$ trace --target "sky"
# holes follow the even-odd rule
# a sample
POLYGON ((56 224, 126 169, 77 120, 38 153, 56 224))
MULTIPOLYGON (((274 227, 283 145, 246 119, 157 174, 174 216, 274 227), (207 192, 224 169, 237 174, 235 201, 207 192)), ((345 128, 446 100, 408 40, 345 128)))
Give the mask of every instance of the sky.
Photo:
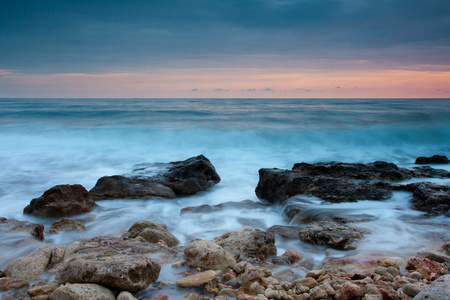
POLYGON ((75 98, 228 98, 232 97, 253 98, 450 98, 450 0, 183 0, 43 0, 35 1, 13 0, 0 2, 0 97, 75 98))

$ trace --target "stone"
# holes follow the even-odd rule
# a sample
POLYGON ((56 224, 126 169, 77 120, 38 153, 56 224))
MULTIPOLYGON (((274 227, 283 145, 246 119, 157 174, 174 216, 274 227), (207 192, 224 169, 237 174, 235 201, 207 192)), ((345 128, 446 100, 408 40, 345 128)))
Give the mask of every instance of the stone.
POLYGON ((33 299, 40 297, 44 298, 47 297, 53 293, 60 286, 57 282, 53 281, 52 281, 45 284, 34 284, 33 287, 27 290, 27 294, 33 299))
POLYGON ((383 300, 397 300, 398 298, 398 297, 394 291, 389 291, 388 289, 380 288, 380 292, 383 300))
POLYGON ((425 215, 430 216, 445 215, 450 216, 449 209, 450 211, 450 187, 446 185, 439 185, 428 182, 419 182, 405 185, 405 190, 413 192, 413 197, 411 201, 413 210, 414 209, 422 211, 428 213, 425 215))
POLYGON ((353 299, 357 297, 363 297, 364 295, 364 291, 362 288, 355 284, 348 282, 347 282, 342 285, 342 288, 337 291, 335 296, 335 300, 349 300, 353 299))
POLYGON ((71 216, 83 213, 90 212, 93 207, 97 206, 94 200, 90 196, 87 190, 82 185, 76 184, 74 185, 58 185, 44 192, 44 193, 41 197, 33 199, 28 206, 24 208, 24 214, 29 214, 40 217, 60 217, 71 216))
POLYGON ((417 158, 415 162, 415 164, 449 164, 450 162, 446 156, 442 155, 434 155, 431 157, 424 157, 422 156, 417 158))
POLYGON ((386 267, 391 267, 391 266, 397 269, 399 269, 399 265, 397 260, 391 257, 382 257, 377 260, 377 265, 388 268, 386 267))
POLYGON ((450 266, 450 256, 434 252, 428 251, 421 251, 416 254, 417 257, 426 258, 439 263, 444 263, 447 267, 448 269, 450 266))
POLYGON ((271 232, 284 238, 291 239, 298 239, 298 236, 301 229, 299 227, 293 226, 274 225, 270 227, 265 231, 270 232, 271 232))
POLYGON ((126 176, 117 175, 111 176, 106 176, 99 179, 94 187, 89 193, 95 200, 116 199, 133 199, 140 198, 144 199, 153 198, 176 198, 177 195, 192 195, 196 193, 207 189, 220 182, 220 178, 211 162, 202 155, 190 158, 184 161, 173 162, 166 164, 156 164, 142 165, 132 173, 126 176))
POLYGON ((446 265, 442 263, 438 263, 430 260, 426 258, 421 258, 413 257, 408 260, 405 268, 409 271, 416 271, 420 273, 423 277, 431 280, 435 279, 433 274, 443 275, 448 273, 448 269, 446 265))
POLYGON ((181 287, 187 288, 196 287, 200 287, 204 285, 210 281, 215 277, 216 273, 216 272, 212 270, 207 270, 209 271, 200 272, 193 275, 188 276, 176 281, 176 284, 181 287))
POLYGON ((318 286, 310 290, 309 295, 310 293, 311 300, 315 300, 326 299, 328 298, 328 294, 322 287, 318 286))
POLYGON ((313 288, 319 285, 317 281, 313 278, 309 277, 302 277, 304 278, 300 278, 293 281, 293 283, 298 283, 304 286, 311 288, 313 288))
POLYGON ((234 257, 220 246, 210 241, 204 240, 195 240, 186 247, 184 251, 184 258, 188 267, 193 268, 199 268, 209 270, 223 270, 232 267, 237 263, 234 257))
POLYGON ((200 206, 192 207, 186 207, 181 209, 180 214, 193 213, 206 213, 219 211, 225 209, 239 209, 243 210, 254 209, 263 209, 269 206, 269 205, 249 200, 245 200, 237 202, 226 202, 211 206, 206 204, 200 206))
POLYGON ((416 271, 413 271, 415 272, 411 272, 409 275, 409 278, 416 279, 414 280, 419 280, 423 278, 421 273, 420 273, 416 271))
POLYGON ((67 218, 63 218, 59 220, 58 220, 53 223, 52 224, 49 230, 50 233, 56 233, 60 231, 86 231, 86 226, 85 228, 84 223, 78 220, 75 220, 67 218))
POLYGON ((449 291, 450 283, 450 274, 447 274, 440 277, 436 280, 430 285, 414 297, 414 300, 424 300, 441 299, 439 300, 449 299, 449 295, 450 295, 449 291))
POLYGON ((35 238, 39 240, 44 240, 44 225, 30 222, 26 221, 19 221, 15 219, 8 219, 1 217, 0 218, 0 232, 28 232, 35 238))
POLYGON ((243 229, 245 230, 231 231, 226 233, 221 236, 214 239, 217 244, 233 255, 242 255, 246 257, 257 258, 263 260, 271 256, 276 255, 277 251, 275 244, 275 238, 274 234, 256 229, 243 229))
POLYGON ((417 294, 421 292, 421 289, 417 286, 413 284, 408 283, 403 286, 402 291, 408 296, 412 298, 414 298, 417 294))
POLYGON ((36 280, 43 274, 47 267, 50 261, 52 252, 52 248, 48 246, 37 249, 30 254, 26 256, 20 257, 10 262, 4 271, 6 276, 12 278, 16 279, 20 279, 31 282, 36 280))
MULTIPOLYGON (((121 291, 118 295, 116 299, 117 300, 137 300, 130 292, 126 291, 121 291)), ((167 298, 161 298, 158 300, 166 300, 168 299, 168 296, 166 296, 167 298)))
POLYGON ((53 264, 55 264, 61 262, 64 257, 65 253, 65 247, 63 246, 57 246, 52 249, 51 259, 50 263, 53 264))
POLYGON ((190 293, 179 299, 182 300, 193 300, 197 299, 198 295, 197 293, 194 292, 190 293))
POLYGON ((2 277, 4 278, 0 278, 0 291, 15 290, 30 286, 29 285, 29 282, 25 280, 19 279, 10 278, 6 277, 2 277))
POLYGON ((329 221, 318 221, 312 223, 300 231, 299 236, 300 240, 311 243, 315 245, 322 245, 329 246, 336 249, 343 250, 356 249, 354 242, 364 238, 363 233, 368 233, 368 231, 364 229, 345 225, 329 221))
POLYGON ((290 249, 283 253, 282 256, 286 256, 288 259, 289 263, 293 264, 299 261, 303 258, 302 254, 297 251, 293 249, 290 249))
POLYGON ((148 257, 138 254, 123 254, 112 249, 99 249, 92 253, 74 256, 56 275, 55 279, 63 283, 71 282, 72 283, 94 283, 113 288, 132 292, 136 292, 145 289, 158 278, 161 269, 160 265, 148 257))
MULTIPOLYGON (((151 300, 168 300, 169 298, 169 296, 161 294, 159 295, 157 295, 157 296, 150 299, 151 300)), ((115 299, 118 300, 120 299, 115 299)))
POLYGON ((115 297, 112 291, 100 285, 86 283, 88 284, 67 284, 58 288, 50 295, 49 300, 89 300, 93 299, 104 300, 115 300, 115 297))
POLYGON ((128 232, 122 235, 123 238, 133 238, 142 237, 146 241, 150 243, 158 243, 161 239, 166 243, 168 247, 172 247, 179 244, 179 240, 169 232, 167 231, 166 227, 151 221, 141 221, 134 224, 128 231, 128 232))

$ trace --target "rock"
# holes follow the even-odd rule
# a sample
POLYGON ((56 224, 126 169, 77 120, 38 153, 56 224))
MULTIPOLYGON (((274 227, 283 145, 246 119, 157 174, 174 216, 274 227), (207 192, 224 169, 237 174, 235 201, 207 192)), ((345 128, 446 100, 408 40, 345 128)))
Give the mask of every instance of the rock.
POLYGON ((413 284, 408 284, 410 283, 403 285, 402 291, 408 296, 412 298, 416 296, 417 294, 421 292, 421 289, 417 286, 413 284))
POLYGON ((193 300, 197 299, 198 294, 194 292, 190 293, 181 298, 180 300, 193 300))
POLYGON ((132 292, 136 292, 144 289, 158 278, 161 267, 151 259, 145 256, 138 254, 130 254, 126 255, 112 249, 98 250, 93 253, 74 256, 57 274, 55 279, 63 283, 71 282, 72 283, 94 283, 109 287, 125 290, 132 292))
POLYGON ((50 282, 42 284, 34 284, 33 287, 27 290, 27 294, 33 299, 40 299, 39 297, 48 299, 49 295, 50 295, 60 286, 57 282, 53 281, 50 282))
POLYGON ((283 253, 282 256, 286 256, 288 259, 289 263, 293 264, 294 263, 299 261, 303 258, 302 254, 297 251, 293 249, 290 249, 283 253))
POLYGON ((38 249, 26 256, 18 258, 10 262, 4 271, 6 276, 12 278, 25 280, 30 282, 35 280, 43 274, 47 267, 50 261, 52 252, 52 247, 46 246, 38 249))
POLYGON ((291 283, 298 283, 304 286, 311 288, 313 288, 319 285, 317 281, 313 278, 309 277, 302 277, 304 278, 297 279, 291 283))
POLYGON ((265 231, 274 233, 276 235, 282 236, 282 237, 290 239, 298 239, 299 233, 301 229, 295 226, 289 226, 275 225, 270 227, 265 231))
POLYGON ((233 256, 218 245, 212 242, 205 240, 195 240, 186 247, 184 251, 184 257, 186 261, 187 266, 191 268, 198 268, 210 270, 223 270, 231 267, 235 265, 236 261, 233 256))
POLYGON ((316 287, 315 287, 309 292, 311 299, 311 300, 315 300, 326 299, 328 298, 328 294, 327 293, 322 287, 318 286, 316 287))
POLYGON ((364 291, 362 288, 355 284, 349 282, 345 282, 347 283, 344 283, 341 289, 336 292, 335 299, 338 300, 349 300, 353 299, 357 297, 363 297, 364 295, 364 291))
POLYGON ((56 247, 52 249, 51 259, 50 263, 53 264, 59 263, 64 257, 65 253, 65 247, 63 246, 56 246, 56 247))
POLYGON ((77 184, 75 185, 58 185, 44 192, 44 193, 41 197, 33 199, 30 203, 24 210, 24 214, 29 214, 41 217, 58 217, 71 216, 87 212, 90 212, 93 207, 97 206, 93 199, 89 195, 87 191, 82 185, 77 184))
POLYGON ((39 240, 44 240, 44 225, 33 223, 26 221, 20 221, 13 219, 8 219, 1 217, 0 218, 0 232, 28 232, 34 237, 39 240))
POLYGON ((431 157, 418 157, 415 162, 415 164, 449 164, 450 162, 446 156, 440 155, 434 155, 431 157))
POLYGON ((334 222, 320 221, 309 224, 310 225, 300 231, 299 236, 300 240, 311 243, 315 245, 322 245, 329 246, 336 249, 343 250, 356 249, 354 242, 364 238, 363 233, 368 233, 368 231, 362 228, 352 227, 334 222))
POLYGON ((185 277, 177 281, 176 282, 177 285, 181 287, 187 288, 196 287, 200 287, 204 285, 210 281, 215 277, 216 273, 216 272, 212 270, 208 270, 208 271, 196 273, 196 274, 185 277))
POLYGON ((409 278, 416 279, 414 280, 419 280, 423 278, 422 274, 416 271, 413 272, 412 271, 409 275, 409 278))
POLYGON ((29 285, 29 283, 27 281, 19 279, 16 279, 5 277, 1 278, 0 279, 0 291, 15 290, 30 286, 29 285))
POLYGON ((392 292, 386 289, 382 288, 380 288, 380 292, 383 300, 397 300, 398 298, 398 296, 392 290, 392 292))
POLYGON ((141 221, 134 224, 122 237, 127 238, 133 238, 142 237, 146 241, 150 243, 158 243, 161 239, 166 243, 168 247, 172 247, 179 244, 179 240, 174 236, 166 230, 165 226, 160 225, 150 221, 141 221))
POLYGON ((212 206, 206 204, 204 205, 193 207, 186 207, 180 210, 180 214, 193 213, 206 213, 218 211, 225 209, 252 209, 265 208, 269 206, 269 205, 249 200, 245 200, 238 202, 227 202, 212 206))
POLYGON ((450 274, 448 274, 440 277, 436 280, 430 285, 414 297, 414 300, 423 300, 440 299, 444 300, 445 299, 449 299, 450 275, 450 274))
POLYGON ((427 251, 423 251, 418 253, 417 252, 417 257, 426 258, 439 263, 444 263, 447 267, 448 269, 450 266, 450 256, 444 255, 439 253, 427 251))
POLYGON ((450 176, 450 172, 446 170, 440 169, 435 169, 428 166, 422 166, 420 167, 414 167, 410 169, 408 169, 408 172, 410 172, 411 176, 417 178, 449 178, 450 176))
POLYGON ((271 256, 276 255, 277 251, 275 244, 274 234, 256 229, 245 229, 238 231, 231 231, 226 233, 221 236, 214 239, 217 244, 233 255, 243 255, 252 258, 257 258, 263 260, 271 256))
POLYGON ((49 230, 50 233, 56 233, 60 231, 86 231, 86 229, 83 223, 83 222, 80 221, 67 218, 62 218, 62 219, 55 221, 51 226, 49 230))
POLYGON ((378 266, 386 267, 393 267, 397 269, 399 269, 399 265, 397 260, 391 257, 382 257, 376 261, 378 266))
POLYGON ((106 176, 99 179, 94 188, 90 190, 91 196, 96 200, 124 198, 131 199, 140 198, 145 199, 157 197, 168 198, 174 198, 178 195, 191 195, 204 190, 220 182, 220 178, 215 169, 208 159, 202 155, 190 158, 184 161, 174 162, 167 164, 153 164, 139 168, 129 175, 125 176, 116 175, 114 176, 106 176), (155 168, 159 169, 155 175, 155 168))
MULTIPOLYGON (((118 295, 116 299, 117 300, 137 300, 130 292, 126 291, 121 291, 118 295)), ((159 298, 159 300, 166 300, 168 299, 168 296, 166 296, 167 298, 159 298)), ((151 298, 154 299, 156 298, 151 298)))
POLYGON ((445 254, 450 256, 450 241, 446 241, 448 242, 444 242, 442 246, 442 250, 443 250, 445 254))
POLYGON ((86 283, 88 284, 67 284, 55 290, 53 294, 50 295, 49 300, 89 300, 93 299, 104 300, 115 300, 115 297, 112 291, 100 285, 86 283))
POLYGON ((426 258, 421 258, 413 257, 408 260, 405 268, 409 271, 416 271, 420 273, 424 278, 428 278, 429 280, 433 280, 437 278, 436 275, 442 275, 447 274, 448 270, 447 266, 445 264, 432 261, 426 258))
MULTIPOLYGON (((152 298, 152 299, 149 300, 168 300, 169 298, 169 296, 161 294, 157 296, 152 298)), ((117 300, 119 300, 118 298, 117 300)))
POLYGON ((432 183, 426 182, 419 182, 405 185, 405 190, 413 192, 413 197, 411 201, 414 209, 426 212, 428 216, 435 216, 444 214, 450 217, 450 187, 446 185, 437 185, 432 183))

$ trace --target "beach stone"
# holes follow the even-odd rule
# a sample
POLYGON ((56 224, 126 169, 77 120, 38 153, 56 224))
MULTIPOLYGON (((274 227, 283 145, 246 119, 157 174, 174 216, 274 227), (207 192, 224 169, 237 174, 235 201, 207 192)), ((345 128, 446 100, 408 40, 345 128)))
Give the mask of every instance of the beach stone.
POLYGON ((382 257, 377 260, 377 265, 388 268, 386 267, 393 267, 397 269, 399 269, 399 264, 397 260, 391 257, 382 257))
POLYGON ((63 218, 59 220, 58 220, 53 223, 49 229, 50 234, 51 233, 56 233, 60 231, 86 231, 86 226, 85 228, 84 223, 78 220, 75 220, 67 218, 63 218))
POLYGON ((104 300, 114 300, 116 299, 112 291, 100 285, 87 283, 83 284, 74 284, 67 284, 57 289, 50 295, 49 300, 89 300, 93 299, 104 300))
POLYGON ((226 233, 221 236, 214 239, 217 244, 233 255, 242 255, 246 257, 257 258, 263 260, 271 256, 276 255, 277 251, 275 244, 275 238, 274 234, 256 229, 243 229, 245 230, 231 231, 226 233))
POLYGON ((368 231, 364 229, 345 225, 329 221, 318 221, 310 224, 305 228, 300 231, 299 236, 300 240, 311 243, 315 245, 322 245, 329 246, 336 249, 343 250, 356 249, 354 242, 364 238, 363 233, 368 233, 368 231))
POLYGON ((419 280, 423 278, 422 274, 416 271, 413 272, 412 271, 409 275, 409 278, 416 279, 414 280, 419 280))
MULTIPOLYGON (((157 295, 157 296, 150 299, 151 300, 168 300, 169 298, 169 296, 161 294, 159 295, 157 295)), ((119 300, 118 298, 117 300, 119 300)))
POLYGON ((423 278, 427 278, 431 280, 435 279, 433 274, 443 275, 448 273, 448 269, 446 265, 442 263, 438 263, 430 260, 426 258, 421 258, 413 257, 408 260, 405 268, 409 271, 415 271, 420 272, 423 278))
POLYGON ((10 278, 6 277, 2 277, 4 278, 0 278, 0 291, 15 290, 30 286, 29 285, 29 282, 25 280, 19 279, 10 278))
POLYGON ((442 155, 434 155, 431 157, 423 157, 423 156, 416 158, 415 164, 449 164, 450 162, 446 156, 442 155))
POLYGON ((407 283, 409 284, 405 284, 402 289, 405 294, 410 297, 413 298, 419 293, 421 292, 421 288, 413 284, 407 283))
POLYGON ((193 268, 198 268, 210 270, 222 270, 233 267, 237 263, 234 257, 220 246, 210 241, 204 240, 195 240, 186 247, 184 251, 184 258, 188 267, 193 268))
POLYGON ((309 292, 311 299, 311 300, 315 300, 326 299, 328 298, 328 294, 322 287, 318 286, 310 290, 309 292))
POLYGON ((311 288, 313 288, 319 285, 319 284, 314 278, 310 277, 302 277, 304 278, 300 278, 293 281, 292 283, 298 283, 304 286, 311 288))
POLYGON ((213 279, 215 278, 216 272, 212 270, 207 270, 209 271, 200 272, 193 275, 188 276, 176 281, 176 284, 181 287, 189 288, 194 287, 199 287, 204 285, 213 279))
POLYGON ((347 282, 342 285, 342 288, 337 291, 336 290, 335 300, 350 300, 359 297, 363 297, 364 295, 364 291, 362 288, 355 284, 348 282, 347 282))
POLYGON ((131 226, 128 232, 122 235, 123 238, 133 238, 142 237, 146 241, 150 243, 158 243, 161 239, 166 243, 168 247, 172 247, 179 244, 179 240, 169 232, 166 230, 165 226, 155 223, 151 221, 140 221, 131 226))
MULTIPOLYGON (((130 292, 126 291, 121 291, 118 295, 116 299, 117 300, 137 300, 130 292)), ((166 300, 168 299, 168 296, 166 296, 167 298, 159 298, 159 300, 166 300)), ((151 298, 154 299, 156 298, 151 298)))
POLYGON ((64 258, 65 252, 65 247, 63 246, 57 246, 52 249, 51 259, 50 263, 53 264, 59 263, 64 258))
POLYGON ((8 219, 1 217, 0 218, 0 232, 28 232, 35 238, 39 240, 44 240, 44 225, 30 222, 26 221, 19 221, 15 219, 8 219))
POLYGON ((94 283, 109 287, 135 292, 145 289, 153 282, 157 280, 161 269, 160 265, 148 257, 138 254, 123 254, 117 251, 110 249, 97 249, 97 252, 74 256, 56 275, 55 279, 63 283, 71 282, 72 283, 94 283))
POLYGON ((81 185, 76 184, 74 185, 58 185, 44 192, 44 193, 41 197, 31 200, 30 204, 24 208, 24 214, 29 214, 41 217, 58 217, 71 216, 83 213, 90 212, 93 207, 97 206, 93 199, 90 196, 87 190, 81 185))
POLYGON ((31 282, 36 280, 43 274, 47 267, 50 261, 52 252, 52 248, 48 246, 37 249, 29 255, 17 258, 8 264, 4 271, 6 276, 12 278, 16 279, 20 279, 31 282))
POLYGON ((49 295, 51 295, 56 289, 60 287, 59 283, 55 282, 56 281, 52 281, 44 284, 34 284, 33 287, 27 290, 27 294, 33 299, 37 299, 44 298, 48 299, 49 295))
POLYGON ((303 258, 302 254, 297 251, 293 249, 290 249, 281 255, 287 257, 290 264, 291 264, 295 263, 299 261, 303 258))
POLYGON ((411 201, 413 210, 414 209, 422 211, 427 212, 427 216, 431 216, 444 215, 450 216, 450 187, 446 185, 438 185, 433 183, 427 182, 419 182, 405 185, 405 189, 412 192, 413 196, 411 201))
POLYGON ((414 297, 414 300, 423 300, 442 299, 442 300, 450 298, 449 295, 450 295, 449 291, 450 283, 450 274, 447 274, 440 277, 431 284, 426 288, 414 297))

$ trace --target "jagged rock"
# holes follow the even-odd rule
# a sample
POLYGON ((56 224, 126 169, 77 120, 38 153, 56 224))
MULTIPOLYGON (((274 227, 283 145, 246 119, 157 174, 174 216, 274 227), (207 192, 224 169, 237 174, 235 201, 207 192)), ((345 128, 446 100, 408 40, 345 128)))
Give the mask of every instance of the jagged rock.
POLYGON ((427 251, 417 252, 417 257, 426 258, 433 261, 440 263, 444 263, 447 267, 448 268, 450 268, 450 256, 434 252, 427 251))
POLYGON ((341 289, 336 292, 335 299, 338 300, 349 300, 364 296, 364 291, 362 288, 355 284, 348 282, 347 282, 343 284, 342 289, 341 289))
POLYGON ((236 261, 234 257, 220 246, 210 241, 204 240, 195 240, 186 247, 184 251, 184 257, 186 261, 187 266, 191 268, 198 268, 210 270, 223 270, 231 267, 235 265, 236 261))
POLYGON ((207 270, 209 271, 200 272, 193 275, 188 276, 176 281, 176 284, 181 287, 189 288, 194 287, 200 287, 206 284, 212 280, 215 276, 216 272, 212 270, 207 270))
POLYGON ((88 191, 82 186, 78 184, 73 185, 58 185, 44 192, 44 193, 41 197, 31 200, 30 204, 24 208, 24 214, 30 214, 41 217, 58 217, 71 216, 87 212, 90 212, 93 207, 97 206, 93 199, 89 195, 88 191))
POLYGON ((252 209, 265 208, 269 206, 269 205, 249 200, 244 200, 237 202, 227 202, 212 206, 206 204, 204 205, 193 207, 186 207, 180 210, 180 214, 193 213, 206 213, 218 211, 224 209, 234 209, 232 208, 241 209, 252 209))
POLYGON ((415 162, 415 164, 449 164, 450 162, 446 156, 440 155, 434 155, 431 157, 418 157, 415 162))
POLYGON ((55 279, 63 283, 94 283, 113 288, 135 292, 145 289, 158 278, 161 269, 160 265, 148 257, 138 254, 123 254, 112 249, 105 249, 99 248, 94 252, 91 250, 89 254, 78 255, 74 256, 57 274, 55 279))
POLYGON ((294 249, 290 249, 283 253, 282 256, 287 257, 290 264, 292 264, 296 262, 301 260, 303 258, 302 254, 297 251, 294 249))
POLYGON ((11 278, 25 280, 29 282, 34 281, 42 275, 46 269, 50 261, 52 252, 52 248, 48 246, 37 249, 30 254, 26 256, 20 257, 10 262, 4 271, 6 276, 11 278))
POLYGON ((35 223, 33 223, 26 221, 20 221, 13 219, 8 219, 1 217, 0 218, 0 232, 28 232, 33 236, 39 240, 44 240, 44 225, 35 223))
POLYGON ((422 258, 412 257, 407 262, 405 269, 409 271, 416 271, 421 273, 422 277, 431 280, 433 280, 440 276, 438 275, 443 275, 448 273, 448 268, 444 263, 440 263, 433 261, 426 258, 422 258))
POLYGON ((110 290, 100 285, 86 283, 88 284, 67 284, 58 288, 50 295, 49 300, 89 300, 93 299, 104 300, 116 300, 114 293, 110 290))
POLYGON ((407 169, 410 173, 412 177, 417 178, 450 178, 450 172, 446 170, 440 169, 435 169, 428 166, 422 166, 420 167, 414 167, 410 169, 407 169))
POLYGON ((356 247, 354 244, 355 241, 360 240, 364 238, 363 233, 368 233, 367 230, 336 223, 336 222, 319 221, 311 224, 300 231, 299 236, 300 240, 311 243, 315 245, 322 245, 329 246, 336 249, 343 250, 355 249, 356 247))
POLYGON ((22 287, 27 287, 29 286, 29 282, 25 280, 19 279, 10 278, 6 277, 2 277, 4 278, 0 278, 0 291, 14 290, 24 288, 22 287))
POLYGON ((276 235, 282 236, 282 237, 290 239, 298 239, 299 233, 301 229, 295 226, 294 226, 293 226, 273 225, 275 226, 272 226, 265 231, 273 233, 276 235))
POLYGON ((33 285, 33 287, 27 290, 27 294, 33 299, 48 299, 49 296, 60 286, 58 282, 53 281, 49 282, 42 281, 46 283, 41 283, 39 282, 33 285))
POLYGON ((277 251, 275 244, 275 236, 273 233, 262 231, 258 229, 245 229, 238 231, 231 231, 226 233, 221 236, 214 239, 217 244, 233 255, 242 255, 246 257, 256 258, 263 260, 271 256, 276 255, 277 251))
POLYGON ((59 220, 58 220, 53 223, 52 224, 49 230, 50 233, 56 233, 60 231, 86 231, 86 226, 85 228, 84 223, 78 220, 75 220, 67 218, 63 218, 59 220))
POLYGON ((443 299, 448 299, 449 297, 450 275, 450 274, 448 274, 440 277, 436 280, 429 286, 422 291, 414 297, 414 300, 420 300, 443 299))
POLYGON ((422 211, 427 212, 427 215, 431 216, 444 215, 450 216, 450 187, 446 185, 437 185, 432 183, 426 182, 419 182, 405 185, 405 189, 412 192, 413 196, 412 200, 413 208, 422 211))
POLYGON ((116 175, 114 176, 107 176, 100 178, 94 187, 89 193, 95 200, 99 200, 123 198, 133 199, 140 198, 144 199, 157 197, 168 198, 174 198, 178 195, 191 195, 204 190, 220 182, 220 177, 216 172, 214 167, 206 157, 199 155, 199 156, 190 158, 184 161, 174 162, 166 164, 156 164, 159 169, 155 175, 155 164, 144 166, 129 175, 125 176, 116 175))
POLYGON ((127 238, 133 238, 142 237, 146 241, 150 243, 158 243, 161 239, 166 243, 168 247, 172 247, 179 244, 179 240, 169 232, 166 230, 165 226, 155 223, 151 221, 141 221, 136 223, 129 229, 127 233, 123 234, 122 237, 127 238))

